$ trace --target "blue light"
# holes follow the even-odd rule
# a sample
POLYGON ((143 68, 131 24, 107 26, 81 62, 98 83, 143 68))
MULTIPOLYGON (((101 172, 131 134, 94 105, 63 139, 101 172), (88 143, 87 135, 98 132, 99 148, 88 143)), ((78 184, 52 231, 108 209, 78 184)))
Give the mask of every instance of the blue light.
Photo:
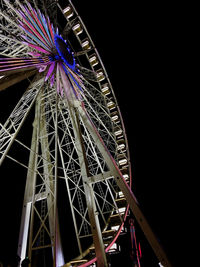
POLYGON ((75 59, 68 45, 64 39, 60 36, 56 34, 54 37, 54 39, 56 47, 57 50, 59 55, 64 62, 71 70, 75 71, 76 67, 76 64, 75 59), (64 52, 66 52, 69 54, 67 55, 64 55, 64 52), (60 46, 62 43, 62 50, 60 46), (68 55, 69 59, 67 59, 67 57, 68 55), (60 44, 59 43, 60 41, 60 44))
POLYGON ((55 55, 55 59, 58 60, 60 59, 58 55, 55 55))

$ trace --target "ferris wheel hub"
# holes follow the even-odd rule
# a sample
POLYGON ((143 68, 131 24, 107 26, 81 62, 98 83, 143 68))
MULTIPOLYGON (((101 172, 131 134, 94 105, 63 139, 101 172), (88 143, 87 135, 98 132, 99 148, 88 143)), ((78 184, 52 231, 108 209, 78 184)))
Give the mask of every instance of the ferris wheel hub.
POLYGON ((65 63, 65 64, 73 70, 75 70, 76 62, 75 64, 75 59, 72 52, 69 47, 68 43, 60 36, 55 34, 54 39, 56 47, 56 49, 60 57, 65 63))

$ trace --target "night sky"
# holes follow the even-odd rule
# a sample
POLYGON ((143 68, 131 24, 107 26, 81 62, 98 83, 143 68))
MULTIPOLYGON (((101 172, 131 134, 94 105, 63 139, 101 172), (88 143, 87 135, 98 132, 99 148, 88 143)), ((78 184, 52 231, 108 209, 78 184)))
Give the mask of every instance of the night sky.
MULTIPOLYGON (((85 1, 75 0, 74 3, 93 40, 102 59, 114 89, 124 121, 128 139, 131 158, 133 181, 133 190, 148 221, 164 248, 174 266, 186 266, 187 251, 183 238, 183 233, 185 217, 185 205, 182 192, 186 174, 187 157, 184 145, 184 126, 185 108, 182 98, 182 89, 179 82, 179 54, 180 56, 179 36, 181 29, 177 16, 176 8, 169 2, 161 3, 139 3, 124 1, 85 1)), ((0 189, 1 216, 0 241, 1 248, 0 253, 0 260, 12 258, 16 253, 22 202, 25 183, 25 177, 18 177, 16 171, 11 176, 1 174, 0 189)), ((12 110, 24 89, 14 87, 0 93, 0 111, 0 121, 4 122, 5 118, 12 110)), ((138 227, 138 239, 141 243, 143 255, 142 267, 159 266, 154 263, 154 256, 143 235, 138 227)), ((128 244, 131 238, 127 236, 121 238, 121 244, 128 244)), ((130 254, 126 251, 121 259, 128 258, 130 254)), ((114 266, 127 266, 114 264, 114 266)), ((12 164, 11 169, 15 170, 12 164)))

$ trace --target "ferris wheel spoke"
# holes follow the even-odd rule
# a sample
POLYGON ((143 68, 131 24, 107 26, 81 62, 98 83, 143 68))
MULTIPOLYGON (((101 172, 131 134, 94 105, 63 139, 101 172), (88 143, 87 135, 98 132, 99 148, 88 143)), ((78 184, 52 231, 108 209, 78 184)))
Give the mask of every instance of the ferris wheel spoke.
POLYGON ((58 144, 61 160, 62 167, 64 175, 64 179, 66 184, 67 191, 69 199, 70 206, 71 210, 72 217, 74 225, 75 233, 80 255, 82 255, 82 249, 80 241, 78 232, 78 228, 75 215, 75 210, 74 210, 72 201, 71 197, 71 193, 69 184, 69 180, 68 176, 66 172, 65 166, 65 162, 63 156, 63 154, 59 140, 59 136, 58 138, 58 144))
MULTIPOLYGON (((77 168, 81 170, 81 166, 79 166, 79 161, 74 161, 74 159, 78 156, 75 156, 74 153, 77 155, 77 148, 75 142, 74 137, 72 137, 71 132, 73 129, 71 124, 72 122, 71 121, 67 119, 66 115, 69 116, 69 114, 64 113, 60 108, 60 112, 63 118, 66 117, 63 121, 65 124, 63 135, 66 135, 64 139, 62 136, 62 141, 67 141, 65 146, 62 146, 61 142, 59 145, 60 149, 60 151, 63 159, 66 154, 69 158, 69 160, 65 161, 66 163, 62 163, 65 167, 65 172, 68 178, 66 179, 67 185, 70 191, 70 200, 74 223, 76 226, 76 231, 77 239, 79 240, 79 236, 83 234, 82 231, 84 231, 84 235, 88 236, 89 231, 87 222, 89 223, 86 217, 88 217, 88 213, 87 208, 85 209, 82 199, 85 197, 85 191, 83 190, 82 177, 79 172, 78 176, 73 173, 71 178, 69 172, 67 175, 67 170, 74 169, 74 164, 78 165, 76 168, 77 171, 77 168), (78 226, 76 215, 76 214, 80 216, 82 218, 82 222, 80 226, 78 226), (67 144, 71 146, 70 150, 70 154, 66 150, 67 144), (67 138, 68 140, 70 136, 71 141, 70 142, 65 139, 67 138), (73 190, 72 186, 73 184, 74 188, 73 190), (77 204, 77 200, 78 202, 78 207, 77 204), (65 166, 66 164, 67 163, 67 166, 65 166)), ((79 242, 78 240, 79 245, 80 247, 80 240, 79 242)), ((69 151, 69 146, 68 149, 69 151)))
POLYGON ((1 11, 0 10, 0 14, 6 21, 6 22, 12 25, 17 29, 18 29, 19 32, 21 32, 21 30, 18 24, 11 19, 10 17, 15 17, 12 13, 12 15, 9 14, 10 12, 7 13, 11 16, 9 16, 5 13, 1 11))
POLYGON ((107 127, 103 124, 101 119, 97 116, 89 109, 88 110, 88 114, 92 120, 97 129, 98 129, 99 133, 107 146, 112 154, 112 155, 116 153, 116 145, 117 147, 116 141, 113 135, 113 134, 109 133, 112 131, 109 131, 108 127, 107 127))
MULTIPOLYGON (((16 15, 14 16, 19 17, 19 13, 18 13, 16 8, 10 3, 11 2, 7 0, 3 0, 5 4, 6 7, 11 11, 12 9, 13 15, 16 15)), ((19 4, 20 3, 16 0, 15 2, 19 4)))
POLYGON ((116 146, 117 146, 115 137, 114 136, 111 131, 111 127, 113 127, 111 124, 106 126, 103 122, 103 119, 104 121, 108 120, 109 122, 110 118, 111 117, 104 116, 104 118, 102 117, 100 113, 96 114, 98 113, 91 107, 92 108, 87 108, 87 111, 89 115, 99 132, 102 138, 108 147, 109 147, 110 151, 116 153, 116 146))
POLYGON ((77 195, 79 195, 81 192, 84 197, 85 194, 84 189, 80 187, 84 187, 83 186, 79 186, 79 183, 82 179, 82 177, 80 176, 78 181, 76 182, 74 182, 71 178, 70 180, 74 186, 74 188, 71 187, 71 189, 72 195, 71 193, 72 198, 71 196, 72 203, 75 203, 77 195))
POLYGON ((0 13, 1 22, 0 23, 0 29, 3 34, 0 34, 0 43, 1 47, 0 54, 4 56, 9 57, 26 56, 27 54, 27 47, 26 45, 22 43, 21 35, 22 33, 22 29, 20 28, 18 23, 16 19, 19 16, 14 7, 8 1, 4 1, 4 8, 0 13))
POLYGON ((79 165, 78 158, 74 155, 77 153, 77 149, 76 149, 74 137, 72 137, 71 131, 72 129, 70 125, 71 124, 68 117, 67 119, 66 116, 59 107, 61 118, 59 122, 62 126, 61 130, 62 134, 62 138, 60 142, 62 153, 68 157, 68 159, 65 163, 65 168, 67 171, 72 163, 72 162, 77 166, 79 165), (73 146, 72 150, 71 151, 71 146, 73 146), (70 151, 67 150, 69 150, 70 148, 70 151), (67 122, 68 120, 68 124, 67 122), (70 137, 70 141, 69 139, 70 137))
POLYGON ((0 55, 2 55, 8 57, 14 57, 21 56, 23 57, 27 55, 28 51, 28 47, 26 45, 22 44, 22 42, 0 34, 0 44, 1 48, 0 51, 0 55))
POLYGON ((91 105, 89 99, 91 99, 96 105, 96 106, 100 108, 100 109, 103 113, 104 114, 108 116, 109 116, 108 109, 106 108, 104 99, 100 91, 93 85, 86 80, 84 80, 86 83, 87 87, 85 87, 84 94, 82 95, 86 102, 90 105, 91 105), (97 97, 98 95, 101 99, 101 102, 97 101, 97 97), (92 95, 92 91, 94 92, 94 96, 92 95), (99 104, 102 103, 103 101, 104 105, 99 104))
POLYGON ((108 207, 106 209, 107 212, 109 212, 114 208, 116 207, 111 202, 107 200, 107 195, 105 191, 102 196, 100 192, 97 193, 97 190, 94 190, 94 192, 96 196, 97 199, 97 197, 103 201, 102 205, 102 209, 100 210, 104 210, 104 206, 108 207))
POLYGON ((117 126, 118 126, 113 119, 109 113, 108 109, 106 105, 106 98, 105 96, 103 97, 99 90, 90 84, 87 85, 90 85, 90 89, 94 89, 94 97, 91 93, 89 89, 85 89, 83 97, 84 99, 86 108, 88 113, 93 120, 93 122, 95 125, 104 141, 110 150, 111 151, 113 151, 113 155, 115 158, 117 144, 116 143, 116 138, 113 132, 113 128, 117 126), (99 94, 99 101, 97 101, 97 97, 99 94))
MULTIPOLYGON (((110 139, 114 139, 112 140, 115 141, 113 136, 110 132, 108 128, 107 128, 102 120, 97 113, 88 100, 88 99, 85 98, 85 99, 87 103, 88 109, 88 113, 90 113, 90 114, 94 119, 95 117, 95 121, 98 121, 99 125, 101 125, 101 126, 105 131, 107 134, 108 135, 112 138, 110 139)), ((110 120, 110 116, 107 114, 103 113, 104 115, 104 119, 106 114, 110 120)), ((101 107, 98 103, 98 105, 102 110, 102 105, 101 107)))
MULTIPOLYGON (((87 132, 85 126, 82 122, 82 124, 84 128, 86 133, 87 139, 88 140, 91 147, 91 151, 93 156, 94 154, 94 158, 98 165, 100 169, 100 172, 103 172, 103 166, 101 165, 99 156, 97 156, 97 153, 95 149, 95 144, 93 143, 89 134, 88 131, 87 132)), ((84 136, 83 137, 85 140, 84 140, 86 143, 86 137, 84 138, 84 136)), ((96 172, 95 174, 97 174, 96 172)))
POLYGON ((42 78, 38 77, 28 89, 24 94, 13 111, 8 119, 4 125, 0 125, 0 165, 1 165, 12 144, 16 137, 26 118, 29 112, 32 107, 41 87, 42 87, 43 82, 44 78, 42 78))
MULTIPOLYGON (((112 202, 114 206, 114 210, 118 213, 120 213, 119 210, 118 205, 117 207, 116 200, 117 194, 114 189, 110 182, 111 181, 107 179, 103 182, 105 182, 109 191, 112 201, 112 202)), ((112 180, 114 180, 113 177, 112 180)))
POLYGON ((44 218, 42 218, 40 213, 36 207, 34 205, 33 208, 39 219, 41 223, 41 224, 38 230, 36 230, 36 232, 35 236, 32 241, 32 247, 33 247, 37 239, 39 234, 40 234, 42 228, 44 228, 48 234, 49 237, 51 237, 51 235, 48 228, 46 227, 45 222, 48 218, 48 216, 50 212, 53 207, 53 203, 52 203, 50 208, 47 214, 46 214, 44 218))
MULTIPOLYGON (((88 208, 86 208, 83 214, 74 206, 74 211, 75 209, 78 214, 79 214, 82 219, 82 221, 79 227, 79 236, 81 236, 81 233, 85 223, 87 223, 88 226, 91 227, 91 222, 90 224, 89 220, 86 219, 86 217, 88 214, 88 208)), ((88 233, 85 232, 85 228, 84 231, 85 236, 87 234, 91 234, 91 230, 90 232, 88 227, 87 226, 88 232, 88 233)))
MULTIPOLYGON (((88 69, 80 65, 79 68, 79 73, 83 76, 83 80, 87 83, 89 83, 89 81, 98 82, 97 76, 96 72, 91 70, 92 69, 88 69)), ((77 52, 76 55, 80 55, 80 52, 77 52)))

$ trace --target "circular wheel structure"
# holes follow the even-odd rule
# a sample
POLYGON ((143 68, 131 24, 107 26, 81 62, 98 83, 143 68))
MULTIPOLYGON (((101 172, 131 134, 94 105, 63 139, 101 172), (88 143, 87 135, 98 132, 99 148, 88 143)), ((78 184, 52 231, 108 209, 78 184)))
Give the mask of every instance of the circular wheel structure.
POLYGON ((131 187, 131 174, 127 139, 120 111, 107 73, 96 48, 84 24, 71 1, 65 1, 65 6, 60 5, 58 1, 14 1, 14 3, 5 0, 0 2, 0 84, 0 91, 27 78, 29 82, 28 88, 24 88, 24 93, 5 123, 0 125, 0 162, 12 160, 27 170, 27 175, 18 249, 18 253, 22 261, 27 255, 31 261, 31 266, 91 266, 97 261, 98 266, 107 266, 106 253, 118 252, 117 238, 123 230, 123 225, 129 210, 123 188, 131 187), (17 134, 23 131, 23 125, 30 113, 35 113, 33 125, 31 146, 29 146, 21 141, 17 134), (20 146, 30 157, 22 162, 20 154, 12 155, 10 148, 16 145, 20 146))

